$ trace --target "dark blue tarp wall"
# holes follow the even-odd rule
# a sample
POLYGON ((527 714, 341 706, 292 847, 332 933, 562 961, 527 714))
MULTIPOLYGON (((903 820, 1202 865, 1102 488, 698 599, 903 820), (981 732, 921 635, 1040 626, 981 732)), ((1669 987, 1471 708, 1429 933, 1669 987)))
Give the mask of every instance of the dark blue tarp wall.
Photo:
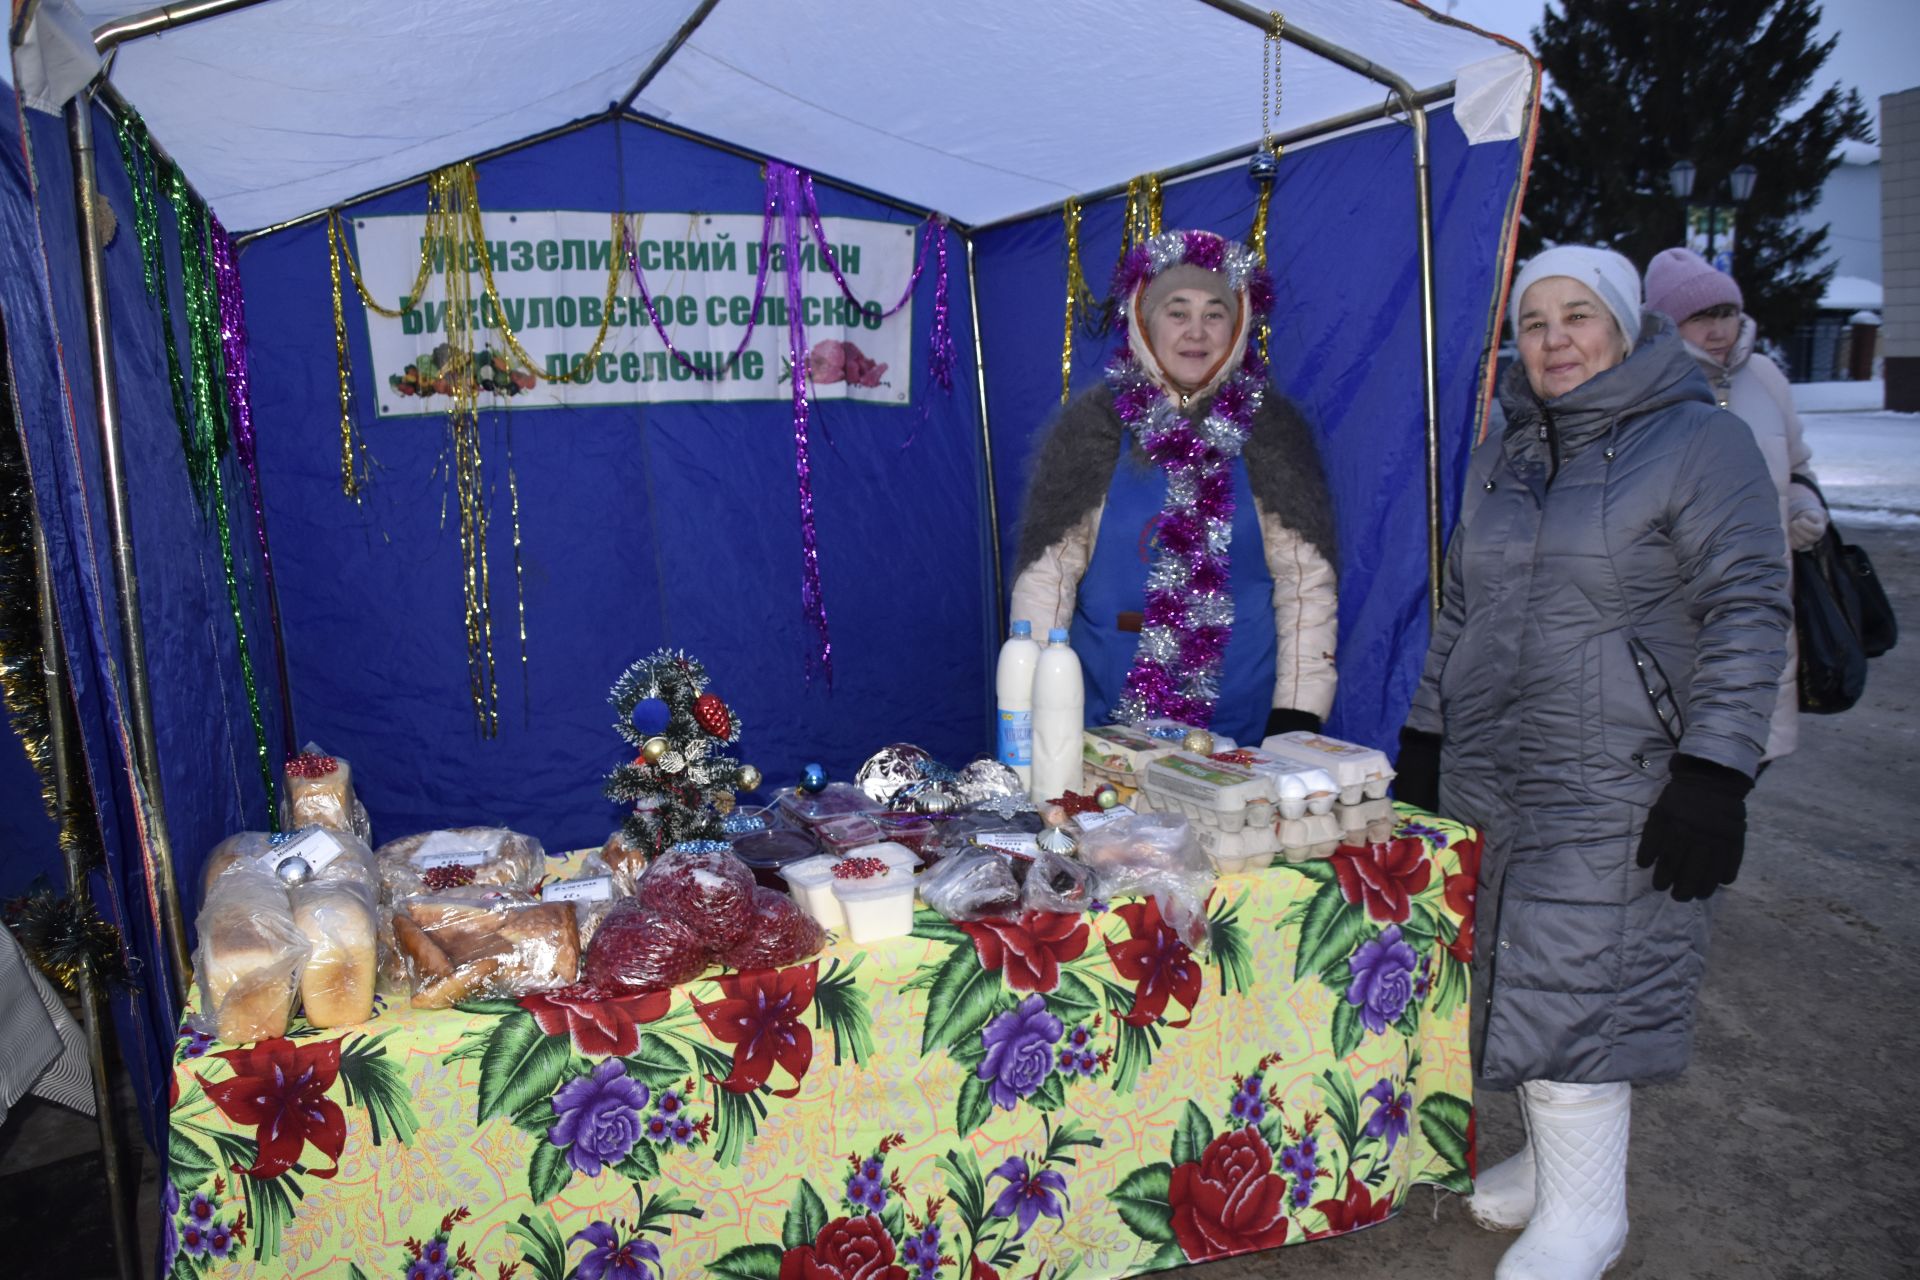
MULTIPOLYGON (((362 505, 341 496, 334 346, 324 224, 309 224, 251 242, 241 255, 253 340, 255 410, 300 736, 351 760, 379 840, 449 823, 498 822, 536 835, 552 850, 600 843, 620 816, 600 788, 623 753, 606 692, 626 664, 668 644, 706 662, 714 691, 737 710, 744 727, 740 756, 762 768, 770 790, 816 759, 843 778, 875 748, 903 738, 957 764, 988 747, 991 571, 963 245, 948 235, 953 338, 963 359, 951 397, 933 387, 925 362, 936 281, 931 259, 913 302, 913 406, 886 408, 831 401, 816 405, 811 452, 822 578, 834 645, 835 685, 807 684, 792 413, 786 401, 516 410, 484 414, 482 450, 492 491, 492 603, 500 736, 479 737, 468 693, 459 543, 445 504, 444 418, 377 419, 361 307, 347 286, 357 414, 377 469, 362 505), (518 479, 527 636, 523 676, 516 630, 508 459, 518 479)), ((480 202, 487 211, 547 209, 760 212, 765 188, 756 163, 639 123, 593 125, 479 165, 480 202)), ((915 217, 819 184, 822 213, 913 223, 915 217)), ((353 207, 355 216, 423 212, 424 187, 353 207)))
MULTIPOLYGON (((52 572, 92 788, 109 859, 94 883, 95 896, 127 937, 140 994, 116 1006, 123 1055, 133 1073, 150 1142, 161 1132, 173 1018, 171 980, 144 861, 152 849, 133 799, 131 725, 113 583, 107 505, 94 410, 67 134, 60 118, 26 112, 27 149, 9 137, 9 166, 30 152, 40 209, 9 220, 9 259, 23 269, 6 273, 9 337, 38 504, 53 563, 52 572), (33 316, 41 340, 28 343, 12 332, 16 315, 33 316)), ((149 677, 161 764, 164 812, 189 917, 196 903, 195 873, 208 847, 232 830, 265 825, 268 801, 259 775, 213 524, 192 499, 171 402, 156 306, 146 295, 129 191, 105 113, 94 113, 100 187, 119 224, 106 252, 108 292, 149 677)), ((242 607, 255 643, 267 636, 263 604, 253 586, 252 526, 245 517, 238 470, 227 461, 226 480, 245 590, 242 607)), ((170 214, 164 214, 162 239, 168 246, 176 324, 183 322, 177 244, 170 214)), ((263 659, 262 694, 269 742, 280 740, 270 657, 263 659)), ((10 184, 25 189, 24 166, 10 184)))
MULTIPOLYGON (((1268 253, 1278 295, 1270 351, 1274 382, 1295 400, 1316 429, 1337 507, 1341 577, 1339 692, 1328 729, 1339 736, 1392 749, 1423 660, 1427 635, 1424 446, 1420 300, 1410 129, 1383 125, 1285 154, 1268 218, 1268 253)), ((1522 159, 1518 142, 1468 146, 1447 109, 1430 112, 1443 477, 1443 528, 1452 531, 1459 479, 1475 427, 1475 394, 1487 350, 1508 207, 1522 159)), ((979 233, 977 273, 1002 543, 1010 569, 1027 465, 1036 435, 1058 407, 1066 261, 1062 218, 1052 213, 979 233)), ((1164 188, 1163 227, 1203 227, 1246 240, 1255 213, 1257 190, 1238 167, 1164 188)), ((1086 208, 1080 238, 1083 268, 1096 294, 1104 297, 1121 240, 1124 197, 1086 208)), ((1075 340, 1073 391, 1095 385, 1115 340, 1079 332, 1075 340)))

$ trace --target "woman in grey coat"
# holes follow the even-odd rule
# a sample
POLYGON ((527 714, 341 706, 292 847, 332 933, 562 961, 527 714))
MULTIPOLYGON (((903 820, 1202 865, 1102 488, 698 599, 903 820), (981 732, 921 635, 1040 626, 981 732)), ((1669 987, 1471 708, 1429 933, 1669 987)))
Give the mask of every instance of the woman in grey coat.
POLYGON ((1521 1091, 1529 1146, 1476 1180, 1472 1211, 1488 1227, 1527 1230, 1499 1264, 1498 1279, 1597 1277, 1617 1258, 1626 1238, 1625 1163, 1631 1082, 1670 1078, 1685 1068, 1709 935, 1709 894, 1735 878, 1744 844, 1745 797, 1763 750, 1791 617, 1778 498, 1750 431, 1715 405, 1707 383, 1663 316, 1641 313, 1638 272, 1612 251, 1566 246, 1537 255, 1515 279, 1513 310, 1521 357, 1499 387, 1507 427, 1475 450, 1423 679, 1402 737, 1399 795, 1481 827, 1486 841, 1477 897, 1474 1048, 1480 1084, 1521 1091))

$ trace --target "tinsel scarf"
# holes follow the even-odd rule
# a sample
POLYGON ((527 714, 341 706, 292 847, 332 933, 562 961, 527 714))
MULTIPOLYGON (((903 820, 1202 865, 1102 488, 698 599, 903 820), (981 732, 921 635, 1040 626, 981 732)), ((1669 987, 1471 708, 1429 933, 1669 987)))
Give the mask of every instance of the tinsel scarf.
POLYGON ((1257 314, 1264 315, 1272 301, 1272 282, 1247 249, 1204 231, 1162 233, 1126 253, 1120 265, 1114 295, 1123 301, 1124 342, 1106 374, 1116 412, 1140 449, 1166 473, 1167 498, 1157 525, 1159 547, 1148 574, 1142 630, 1134 661, 1109 718, 1123 724, 1162 716, 1196 726, 1210 725, 1219 692, 1220 672, 1233 624, 1230 557, 1235 510, 1233 465, 1245 445, 1265 391, 1266 364, 1251 341, 1239 365, 1213 395, 1204 417, 1196 422, 1182 414, 1165 388, 1152 380, 1131 349, 1133 298, 1140 283, 1182 262, 1221 273, 1257 314))

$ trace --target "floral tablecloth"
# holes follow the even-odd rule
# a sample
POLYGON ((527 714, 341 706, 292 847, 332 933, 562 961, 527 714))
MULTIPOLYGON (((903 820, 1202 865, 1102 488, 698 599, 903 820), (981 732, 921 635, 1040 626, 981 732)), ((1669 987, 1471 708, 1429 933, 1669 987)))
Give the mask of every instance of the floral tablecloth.
POLYGON ((590 1003, 558 993, 429 1013, 386 1005, 369 1024, 229 1048, 184 1032, 178 1050, 163 1209, 163 1275, 506 1280, 998 1280, 999 1276, 1112 1277, 1340 1234, 1389 1218, 1417 1182, 1466 1191, 1474 1162, 1466 999, 1479 840, 1462 826, 1405 811, 1394 839, 1317 862, 1220 879, 1210 899, 1208 954, 1191 954, 1148 899, 1076 917, 1033 912, 1018 921, 955 925, 922 910, 913 936, 866 948, 842 942, 806 965, 701 980, 681 989, 590 1003))

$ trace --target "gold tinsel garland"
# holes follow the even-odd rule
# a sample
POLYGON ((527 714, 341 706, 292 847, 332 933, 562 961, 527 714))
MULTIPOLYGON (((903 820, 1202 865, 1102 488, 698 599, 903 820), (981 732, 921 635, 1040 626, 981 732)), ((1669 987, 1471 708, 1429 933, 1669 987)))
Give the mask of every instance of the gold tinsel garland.
POLYGON ((1064 406, 1069 401, 1076 316, 1080 322, 1092 327, 1098 314, 1099 305, 1084 275, 1080 252, 1080 229, 1082 212, 1078 200, 1068 198, 1063 207, 1064 234, 1067 259, 1067 279, 1061 371, 1062 377, 1061 402, 1064 406))

